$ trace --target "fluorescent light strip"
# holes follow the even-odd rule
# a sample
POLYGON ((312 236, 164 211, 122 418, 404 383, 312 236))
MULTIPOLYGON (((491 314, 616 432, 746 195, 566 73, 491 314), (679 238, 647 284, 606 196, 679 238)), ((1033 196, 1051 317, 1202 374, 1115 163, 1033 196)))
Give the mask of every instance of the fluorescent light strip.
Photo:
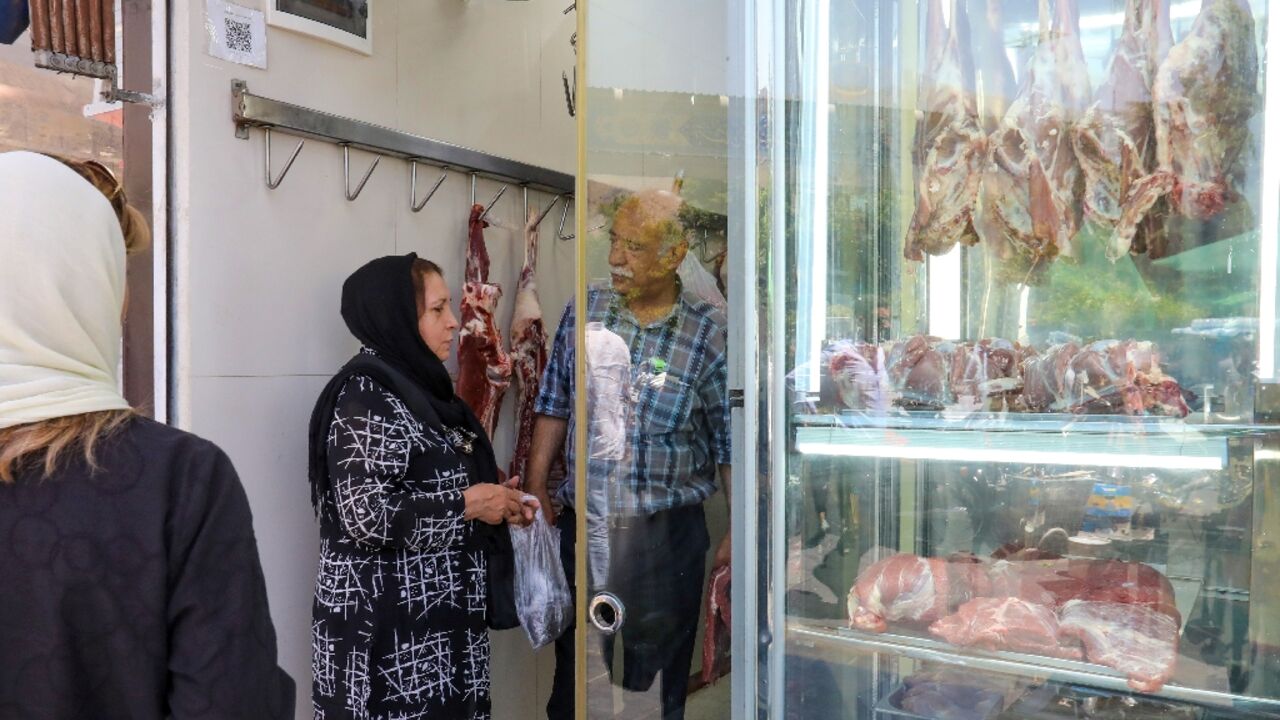
POLYGON ((1064 451, 1002 450, 959 448, 907 447, 852 445, 817 442, 799 442, 796 449, 802 454, 809 455, 940 461, 1016 463, 1022 464, 1146 468, 1156 469, 1221 470, 1226 465, 1223 457, 1173 455, 1085 453, 1064 451))

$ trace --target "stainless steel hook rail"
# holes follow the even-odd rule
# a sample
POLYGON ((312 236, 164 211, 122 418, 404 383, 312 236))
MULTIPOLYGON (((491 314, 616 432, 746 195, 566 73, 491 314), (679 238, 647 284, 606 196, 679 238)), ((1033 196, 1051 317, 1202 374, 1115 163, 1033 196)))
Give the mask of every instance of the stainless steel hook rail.
MULTIPOLYGON (((527 185, 532 189, 555 194, 568 194, 574 191, 574 179, 572 175, 388 128, 252 94, 244 80, 232 80, 233 116, 237 137, 248 140, 250 130, 255 127, 346 146, 383 156, 433 164, 507 183, 527 185)), ((267 155, 267 179, 269 187, 278 186, 286 173, 272 179, 267 155)))

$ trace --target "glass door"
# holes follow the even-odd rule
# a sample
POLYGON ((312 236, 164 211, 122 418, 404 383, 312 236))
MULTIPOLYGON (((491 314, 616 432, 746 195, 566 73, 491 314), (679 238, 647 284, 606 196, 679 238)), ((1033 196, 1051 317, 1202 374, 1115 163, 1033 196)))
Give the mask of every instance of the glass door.
POLYGON ((749 130, 754 166, 740 196, 756 227, 759 302, 746 305, 737 322, 757 339, 759 402, 746 404, 760 431, 760 535, 748 559, 763 573, 757 626, 759 716, 849 718, 1220 718, 1280 716, 1276 452, 1276 250, 1280 224, 1280 139, 1266 43, 1280 26, 1267 0, 776 0, 758 0, 749 12, 758 51, 750 63, 757 91, 749 130))
POLYGON ((574 204, 581 266, 573 329, 577 362, 573 415, 586 423, 570 422, 570 493, 564 494, 577 523, 576 572, 579 617, 576 652, 579 717, 601 718, 728 718, 731 691, 730 512, 730 320, 738 315, 726 302, 733 283, 726 264, 731 225, 729 115, 742 101, 729 99, 729 3, 580 1, 579 72, 574 81, 581 143, 578 193, 574 204))

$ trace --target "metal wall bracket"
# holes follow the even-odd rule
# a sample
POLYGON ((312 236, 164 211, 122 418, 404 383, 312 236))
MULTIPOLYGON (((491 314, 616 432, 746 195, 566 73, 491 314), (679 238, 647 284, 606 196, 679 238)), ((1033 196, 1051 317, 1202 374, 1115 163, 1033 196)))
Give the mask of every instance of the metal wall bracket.
POLYGON ((272 158, 271 140, 272 132, 270 128, 264 128, 264 177, 267 187, 274 190, 279 187, 290 170, 305 144, 305 140, 300 140, 290 156, 283 169, 277 177, 273 177, 271 168, 272 158))
POLYGON ((566 221, 570 205, 570 198, 567 198, 563 209, 557 232, 557 235, 561 241, 570 241, 576 238, 576 233, 565 236, 563 233, 564 225, 566 221))
POLYGON ((431 189, 420 202, 417 199, 417 178, 418 160, 411 160, 411 188, 410 205, 411 211, 415 213, 420 212, 436 193, 448 176, 448 168, 442 168, 443 172, 431 189))
POLYGON ((561 198, 562 196, 557 195, 553 197, 549 204, 541 211, 536 220, 535 227, 539 226, 561 198))
POLYGON ((350 181, 351 177, 350 172, 350 144, 343 144, 344 177, 345 187, 345 196, 348 201, 352 201, 356 200, 363 190, 368 181, 381 160, 381 156, 376 156, 374 160, 367 170, 354 191, 352 191, 350 181))

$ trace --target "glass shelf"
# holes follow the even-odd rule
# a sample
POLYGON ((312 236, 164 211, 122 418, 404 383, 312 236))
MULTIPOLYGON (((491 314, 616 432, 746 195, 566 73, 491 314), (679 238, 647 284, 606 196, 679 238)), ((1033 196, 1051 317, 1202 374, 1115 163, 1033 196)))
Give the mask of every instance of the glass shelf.
POLYGON ((1259 427, 1224 424, 1199 425, 1172 418, 974 413, 951 417, 941 413, 903 413, 896 415, 796 415, 796 451, 808 455, 940 461, 979 462, 1191 470, 1222 470, 1227 466, 1228 444, 1232 438, 1260 435, 1259 427))
MULTIPOLYGON (((861 652, 885 653, 922 661, 937 662, 970 668, 976 671, 1038 677, 1050 680, 1130 693, 1125 676, 1111 668, 1088 663, 1021 653, 960 649, 939 640, 897 632, 873 634, 844 627, 793 619, 788 625, 787 640, 793 652, 802 648, 816 658, 835 663, 861 652)), ((1189 687, 1170 682, 1150 697, 1232 710, 1253 718, 1280 718, 1280 701, 1243 696, 1227 692, 1189 687)))

